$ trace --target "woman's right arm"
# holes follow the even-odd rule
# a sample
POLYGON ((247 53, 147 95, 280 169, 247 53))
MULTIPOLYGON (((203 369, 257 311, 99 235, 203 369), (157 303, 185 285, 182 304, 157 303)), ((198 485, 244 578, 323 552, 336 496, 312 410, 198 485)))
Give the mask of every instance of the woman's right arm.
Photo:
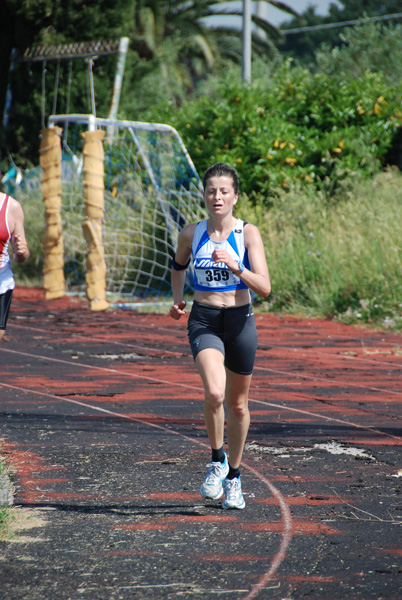
MULTIPOLYGON (((176 320, 177 320, 186 313, 184 310, 186 303, 183 297, 185 281, 186 281, 186 268, 182 269, 176 269, 172 266, 171 277, 171 281, 173 296, 173 304, 170 310, 170 316, 176 320)), ((174 259, 177 264, 182 266, 186 265, 191 255, 191 246, 193 235, 194 235, 195 225, 187 225, 181 232, 178 239, 178 245, 174 259)))
POLYGON ((24 226, 24 214, 22 206, 18 201, 11 197, 9 199, 9 207, 11 238, 11 245, 13 253, 13 257, 15 261, 21 263, 26 261, 30 257, 30 252, 27 243, 24 226))

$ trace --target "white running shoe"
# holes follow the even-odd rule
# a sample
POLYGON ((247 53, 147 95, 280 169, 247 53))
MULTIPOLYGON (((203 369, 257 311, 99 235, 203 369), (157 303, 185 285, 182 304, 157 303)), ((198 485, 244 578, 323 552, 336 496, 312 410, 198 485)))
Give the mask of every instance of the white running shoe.
POLYGON ((205 498, 212 499, 219 499, 223 494, 223 490, 222 483, 225 479, 229 471, 229 466, 226 454, 224 463, 218 462, 211 462, 208 466, 207 474, 200 490, 201 495, 205 498))
POLYGON ((242 492, 241 485, 241 481, 240 477, 230 480, 226 478, 223 482, 223 490, 225 495, 225 499, 222 505, 222 508, 227 509, 244 509, 245 503, 242 492))

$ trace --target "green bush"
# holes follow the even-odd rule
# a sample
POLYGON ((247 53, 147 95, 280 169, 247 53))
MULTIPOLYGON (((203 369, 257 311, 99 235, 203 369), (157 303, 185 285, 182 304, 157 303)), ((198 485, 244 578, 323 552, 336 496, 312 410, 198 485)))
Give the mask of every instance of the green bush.
POLYGON ((260 77, 254 85, 246 86, 230 71, 225 79, 218 80, 208 93, 186 103, 179 109, 173 109, 171 104, 155 107, 145 115, 148 120, 169 122, 179 130, 199 172, 203 173, 211 163, 222 161, 237 167, 241 177, 242 189, 252 201, 263 198, 267 202, 275 196, 278 186, 286 189, 296 180, 307 186, 311 185, 331 196, 339 183, 348 176, 363 177, 372 175, 380 170, 387 153, 392 146, 402 122, 400 103, 402 87, 385 83, 381 75, 367 71, 358 78, 344 81, 337 76, 311 72, 304 68, 294 67, 289 61, 260 77))

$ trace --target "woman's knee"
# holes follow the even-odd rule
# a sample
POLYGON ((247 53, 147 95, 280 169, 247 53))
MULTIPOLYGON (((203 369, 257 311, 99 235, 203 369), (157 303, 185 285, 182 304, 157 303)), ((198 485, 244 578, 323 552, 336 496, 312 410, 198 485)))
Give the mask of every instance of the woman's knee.
POLYGON ((224 390, 219 386, 209 386, 205 391, 205 403, 209 406, 214 409, 219 409, 223 405, 224 401, 224 390))
POLYGON ((235 419, 240 420, 248 417, 249 413, 248 404, 247 399, 243 399, 233 402, 228 402, 227 405, 228 411, 235 419))

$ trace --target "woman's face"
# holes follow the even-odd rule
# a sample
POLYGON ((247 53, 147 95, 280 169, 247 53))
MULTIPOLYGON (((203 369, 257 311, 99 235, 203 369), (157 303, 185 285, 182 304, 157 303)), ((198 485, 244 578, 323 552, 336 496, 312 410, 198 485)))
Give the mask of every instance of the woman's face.
POLYGON ((224 215, 233 211, 233 207, 237 203, 238 197, 234 190, 233 181, 230 176, 215 176, 208 179, 204 194, 204 198, 207 210, 212 215, 224 215))

